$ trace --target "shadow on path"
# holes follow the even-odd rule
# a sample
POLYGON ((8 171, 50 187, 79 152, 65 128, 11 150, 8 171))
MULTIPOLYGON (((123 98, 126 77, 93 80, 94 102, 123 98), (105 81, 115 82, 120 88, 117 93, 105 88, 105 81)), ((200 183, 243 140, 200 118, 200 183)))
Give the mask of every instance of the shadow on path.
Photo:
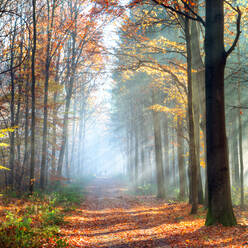
POLYGON ((102 178, 97 179, 88 186, 86 199, 79 209, 71 213, 66 218, 67 224, 61 228, 61 234, 68 238, 73 247, 95 248, 129 248, 168 247, 194 247, 198 248, 203 247, 248 247, 248 246, 240 246, 240 241, 247 232, 245 228, 238 229, 239 234, 237 237, 237 230, 228 228, 213 227, 209 228, 204 226, 204 222, 205 212, 201 211, 198 216, 189 216, 190 206, 185 203, 169 204, 164 201, 158 200, 154 196, 136 197, 128 195, 126 186, 117 181, 102 178), (222 240, 223 232, 227 233, 226 237, 222 240), (235 239, 231 238, 236 235, 235 239))

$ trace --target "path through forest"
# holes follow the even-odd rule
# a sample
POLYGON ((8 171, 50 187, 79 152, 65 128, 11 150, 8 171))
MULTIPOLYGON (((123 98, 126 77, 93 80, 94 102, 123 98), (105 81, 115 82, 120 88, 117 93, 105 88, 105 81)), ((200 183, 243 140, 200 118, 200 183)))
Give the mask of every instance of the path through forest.
POLYGON ((61 234, 67 238, 73 247, 80 247, 91 248, 95 247, 104 248, 113 248, 138 247, 142 248, 151 247, 248 247, 248 243, 243 242, 248 240, 247 226, 229 227, 215 226, 217 227, 204 227, 205 212, 203 208, 199 210, 199 214, 195 216, 189 216, 190 206, 185 203, 167 203, 152 196, 142 196, 136 197, 127 193, 127 187, 116 180, 104 178, 96 178, 87 188, 87 194, 86 199, 80 207, 71 213, 65 218, 67 222, 61 229, 61 234))

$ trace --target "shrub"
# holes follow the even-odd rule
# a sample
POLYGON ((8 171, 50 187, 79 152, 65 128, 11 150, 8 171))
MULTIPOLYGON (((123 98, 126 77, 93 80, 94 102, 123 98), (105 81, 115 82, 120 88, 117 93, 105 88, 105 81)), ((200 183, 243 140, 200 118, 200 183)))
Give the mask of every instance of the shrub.
POLYGON ((42 214, 41 218, 42 218, 44 225, 59 225, 64 223, 64 216, 65 215, 61 214, 61 211, 57 209, 53 209, 53 210, 46 209, 42 214))
POLYGON ((38 228, 33 224, 35 216, 30 215, 31 211, 36 210, 30 208, 23 216, 19 216, 19 213, 16 213, 8 211, 5 216, 6 220, 1 224, 0 229, 0 247, 9 248, 40 248, 45 243, 52 243, 54 247, 61 248, 65 247, 69 247, 67 241, 59 236, 59 229, 57 225, 63 223, 63 217, 59 210, 55 210, 51 211, 46 207, 41 214, 41 218, 42 220, 38 228))

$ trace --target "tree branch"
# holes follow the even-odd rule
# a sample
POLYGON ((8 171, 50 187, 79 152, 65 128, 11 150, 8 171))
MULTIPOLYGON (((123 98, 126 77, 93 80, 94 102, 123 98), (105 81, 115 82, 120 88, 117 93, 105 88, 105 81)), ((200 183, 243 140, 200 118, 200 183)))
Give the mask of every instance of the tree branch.
POLYGON ((236 23, 236 36, 232 45, 226 53, 226 57, 228 57, 232 52, 235 48, 239 39, 241 33, 241 29, 240 27, 241 23, 241 19, 242 13, 239 8, 240 7, 235 8, 229 3, 226 1, 225 2, 233 8, 231 9, 234 9, 238 14, 237 20, 236 23))
POLYGON ((156 4, 161 6, 174 12, 180 15, 185 16, 185 17, 195 21, 199 21, 204 27, 205 25, 205 21, 195 12, 190 7, 184 0, 181 0, 182 2, 185 6, 195 17, 193 17, 189 15, 184 12, 183 12, 178 9, 178 10, 170 6, 166 5, 160 1, 158 0, 150 0, 155 3, 156 3, 156 4))

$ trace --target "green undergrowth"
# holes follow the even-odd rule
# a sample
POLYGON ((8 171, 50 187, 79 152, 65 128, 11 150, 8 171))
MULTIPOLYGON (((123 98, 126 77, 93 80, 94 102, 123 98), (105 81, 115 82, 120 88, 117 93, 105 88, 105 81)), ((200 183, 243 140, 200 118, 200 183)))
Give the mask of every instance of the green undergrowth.
POLYGON ((45 244, 49 244, 49 247, 55 247, 59 248, 66 247, 70 247, 66 239, 61 236, 58 228, 65 223, 64 218, 66 212, 75 210, 84 199, 84 187, 82 183, 75 182, 65 185, 60 184, 54 185, 48 190, 43 192, 37 189, 30 197, 26 194, 19 194, 19 192, 9 192, 1 197, 2 206, 2 216, 0 222, 0 248, 33 248, 46 247, 45 244))
POLYGON ((133 185, 129 185, 128 189, 128 193, 131 195, 141 196, 146 195, 146 196, 149 195, 156 195, 156 185, 154 184, 148 183, 143 185, 139 185, 136 187, 133 185))
POLYGON ((11 248, 37 248, 42 247, 46 244, 50 244, 54 247, 60 248, 65 247, 70 247, 68 243, 64 238, 60 236, 59 231, 59 225, 64 224, 64 216, 61 210, 55 208, 49 205, 43 204, 36 204, 38 205, 28 206, 23 208, 19 207, 6 211, 0 227, 0 247, 11 248))
MULTIPOLYGON (((238 186, 232 185, 231 189, 232 197, 232 202, 234 206, 239 206, 240 204, 241 198, 240 200, 241 196, 241 193, 240 186, 238 186)), ((244 187, 244 197, 245 205, 247 205, 248 203, 248 187, 244 187)))
MULTIPOLYGON (((133 185, 129 185, 127 193, 134 196, 156 196, 157 194, 157 187, 156 183, 147 183, 143 185, 139 185, 136 187, 133 185)), ((179 191, 179 190, 171 186, 170 186, 166 188, 166 195, 164 199, 165 200, 169 203, 171 204, 174 203, 184 202, 188 200, 186 195, 185 198, 180 198, 179 191)))

